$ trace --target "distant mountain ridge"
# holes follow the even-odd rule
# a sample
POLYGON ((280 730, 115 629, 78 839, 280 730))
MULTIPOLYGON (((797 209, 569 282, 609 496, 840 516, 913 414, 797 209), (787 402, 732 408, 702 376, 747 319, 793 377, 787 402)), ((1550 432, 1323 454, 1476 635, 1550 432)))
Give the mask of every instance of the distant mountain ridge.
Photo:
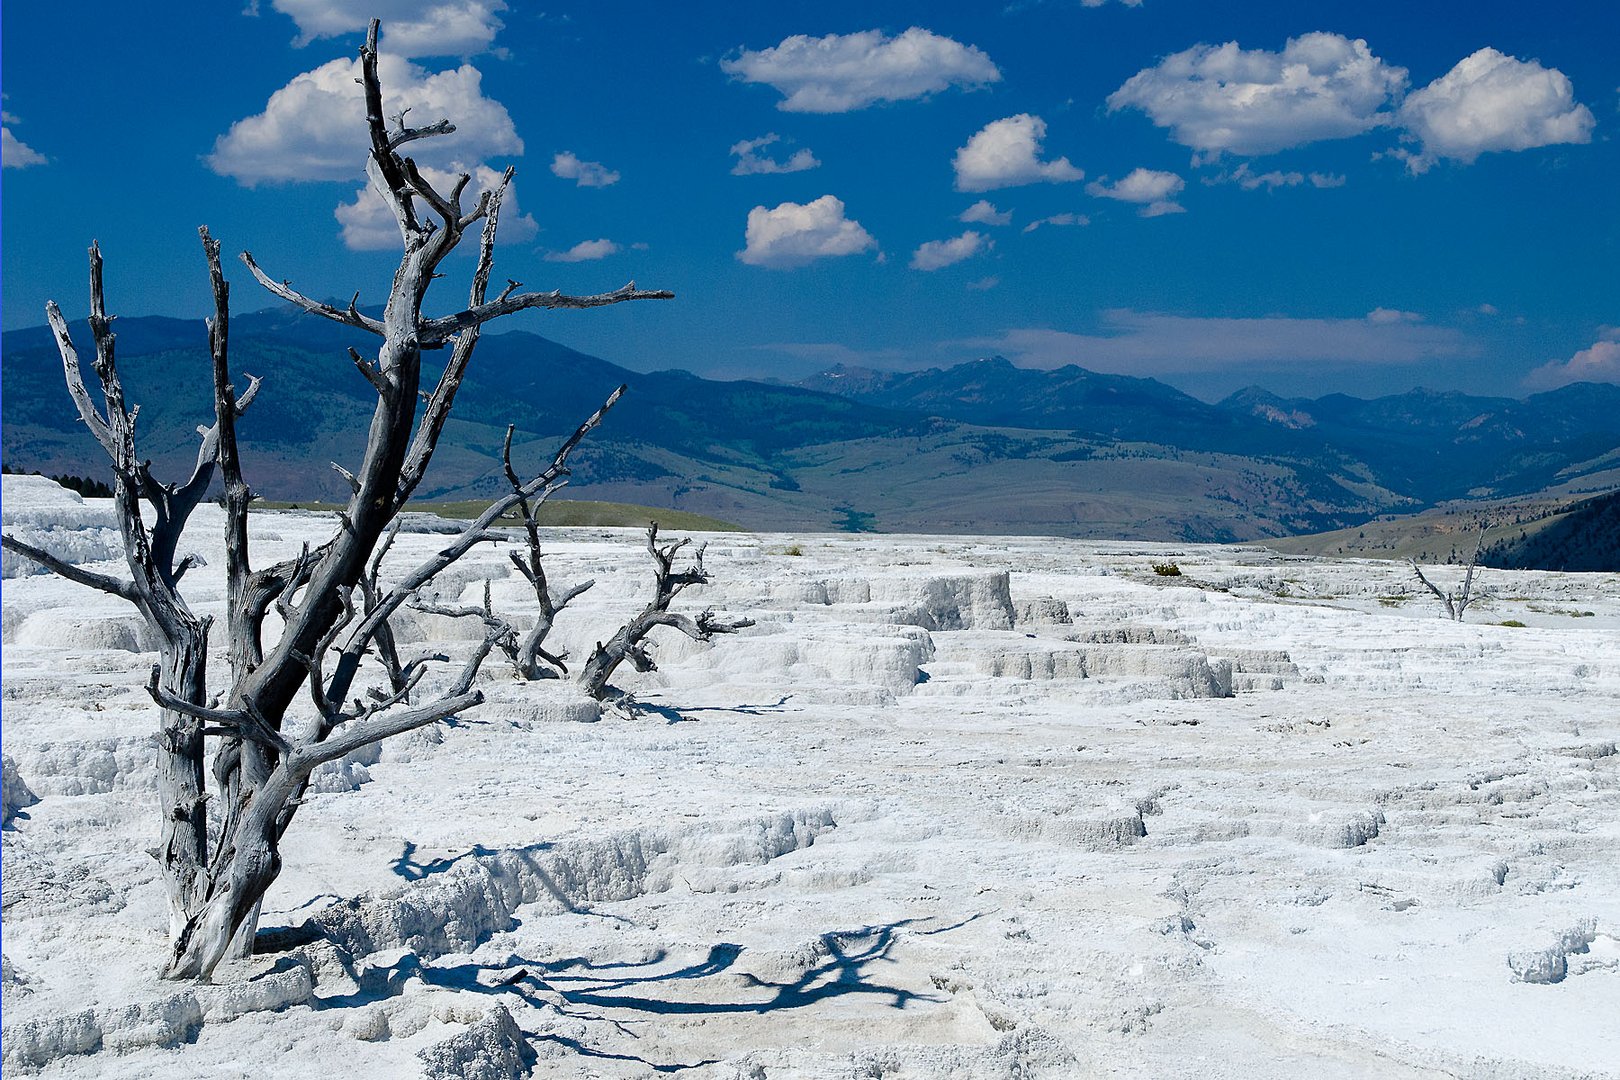
MULTIPOLYGON (((631 391, 575 456, 572 496, 676 507, 760 528, 876 528, 888 531, 1037 533, 1146 539, 1243 540, 1336 528, 1474 492, 1504 494, 1620 477, 1620 387, 1579 385, 1521 401, 1421 391, 1368 401, 1341 396, 1287 400, 1253 388, 1211 405, 1154 381, 1069 368, 1033 372, 996 357, 943 370, 903 373, 834 368, 799 385, 709 380, 681 371, 637 373, 525 331, 484 336, 422 490, 423 498, 483 499, 505 488, 498 455, 508 423, 520 462, 539 462, 622 381, 631 391)), ((241 424, 249 482, 267 497, 288 500, 333 499, 347 491, 328 461, 349 462, 360 450, 374 398, 346 355, 346 347, 372 348, 371 336, 285 308, 232 317, 232 370, 266 377, 263 392, 241 424)), ((206 343, 201 321, 123 317, 114 325, 130 400, 141 403, 142 450, 169 476, 187 469, 195 453, 195 426, 211 412, 206 343)), ((106 465, 77 420, 62 383, 61 363, 47 327, 4 334, 2 452, 12 468, 101 476, 106 465)), ((426 384, 442 360, 424 356, 426 384)))
POLYGON ((1076 435, 1174 445, 1184 449, 1316 459, 1323 463, 1366 465, 1380 482, 1425 503, 1465 496, 1478 487, 1496 494, 1517 493, 1545 486, 1567 467, 1600 457, 1620 444, 1620 386, 1580 383, 1520 400, 1417 389, 1368 401, 1336 393, 1317 399, 1285 399, 1258 387, 1246 387, 1213 406, 1151 378, 1101 374, 1073 365, 1049 370, 1021 369, 998 355, 949 368, 910 372, 885 372, 837 366, 803 380, 797 385, 837 393, 863 403, 919 411, 970 424, 1072 429, 1076 435))

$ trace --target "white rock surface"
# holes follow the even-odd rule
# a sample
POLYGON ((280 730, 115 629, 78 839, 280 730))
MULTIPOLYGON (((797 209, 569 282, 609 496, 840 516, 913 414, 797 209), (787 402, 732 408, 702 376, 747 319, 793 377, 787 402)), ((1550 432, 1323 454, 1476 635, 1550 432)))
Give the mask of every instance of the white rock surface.
MULTIPOLYGON (((73 564, 123 559, 123 551, 116 519, 108 499, 85 500, 78 494, 45 477, 3 473, 0 477, 0 521, 6 533, 73 564)), ((7 550, 0 553, 0 576, 6 579, 49 572, 31 560, 7 550)))
MULTIPOLYGON (((521 685, 492 660, 483 709, 323 770, 289 833, 263 921, 275 952, 195 989, 158 982, 167 914, 152 859, 150 662, 126 608, 45 576, 7 578, 3 693, 8 815, 19 780, 39 799, 0 833, 5 910, 4 1071, 55 1077, 505 1076, 638 1077, 673 1068, 697 1078, 1443 1077, 1620 1077, 1620 576, 1489 572, 1492 593, 1461 626, 1438 617, 1394 564, 1283 558, 1258 549, 1003 538, 722 535, 708 538, 713 586, 682 595, 680 609, 749 615, 758 625, 703 646, 670 633, 656 649, 660 671, 615 679, 641 708, 635 720, 603 712, 563 681, 521 685), (1171 560, 1184 577, 1158 580, 1149 566, 1171 560)), ((575 665, 645 600, 650 576, 636 530, 548 532, 552 579, 599 582, 561 616, 554 640, 575 665)), ((479 561, 442 582, 446 598, 522 604, 502 550, 479 549, 479 561)), ((332 528, 329 514, 268 514, 257 520, 256 558, 285 558, 332 528)), ((223 614, 218 510, 203 506, 190 542, 212 563, 186 579, 200 613, 223 614)), ((468 635, 447 623, 409 619, 407 650, 465 655, 468 635)), ((48 491, 26 526, 76 535, 99 525, 48 491)), ((387 566, 402 570, 442 544, 442 536, 403 534, 387 566)), ((209 676, 218 690, 228 666, 215 654, 209 676)))

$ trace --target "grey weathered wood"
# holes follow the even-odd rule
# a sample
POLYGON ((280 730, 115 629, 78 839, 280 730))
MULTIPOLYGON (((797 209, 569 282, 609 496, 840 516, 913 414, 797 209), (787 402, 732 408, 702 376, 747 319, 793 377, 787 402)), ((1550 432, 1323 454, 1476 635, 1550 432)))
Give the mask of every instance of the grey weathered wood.
POLYGON ((481 701, 471 682, 490 651, 511 636, 492 617, 484 640, 449 690, 427 702, 409 701, 423 674, 422 661, 400 665, 387 618, 438 572, 488 536, 491 524, 519 500, 533 505, 567 482, 567 457, 619 397, 622 387, 566 441, 549 467, 502 499, 452 543, 386 592, 379 582, 388 529, 426 471, 485 322, 524 308, 581 308, 672 295, 632 287, 589 297, 518 293, 514 282, 491 301, 486 298, 499 211, 512 172, 468 210, 461 205, 468 177, 439 192, 400 149, 454 129, 448 122, 389 130, 378 71, 378 22, 372 21, 360 54, 370 148, 365 168, 401 228, 401 257, 380 319, 358 311, 358 293, 346 309, 315 301, 271 277, 245 252, 243 263, 264 288, 314 314, 364 330, 379 338, 375 358, 350 356, 376 393, 364 450, 350 477, 352 495, 330 540, 289 561, 253 569, 247 514, 253 498, 238 449, 235 421, 260 388, 255 377, 238 396, 229 369, 229 291, 214 238, 200 231, 215 303, 208 325, 215 417, 202 436, 193 472, 180 484, 160 484, 136 453, 137 409, 126 405, 103 295, 100 250, 91 248, 91 326, 104 409, 91 398, 65 319, 53 303, 46 310, 61 353, 69 396, 113 467, 114 500, 132 580, 87 572, 8 536, 3 543, 69 579, 131 600, 163 643, 150 691, 160 710, 158 782, 162 834, 158 854, 170 900, 170 953, 165 976, 205 979, 228 952, 250 948, 260 900, 280 870, 280 845, 314 768, 377 741, 451 716, 481 701), (209 622, 192 614, 177 586, 195 559, 177 551, 185 525, 217 475, 224 485, 229 689, 218 702, 208 699, 206 665, 209 622), (443 319, 426 318, 421 307, 443 261, 481 221, 480 245, 466 309, 443 319), (352 697, 365 657, 381 653, 388 671, 388 687, 352 697), (431 394, 421 394, 422 349, 449 346, 452 354, 431 394), (298 693, 307 692, 318 716, 312 727, 294 732, 283 723, 298 693), (204 739, 216 739, 213 801, 204 794, 204 739), (280 636, 267 642, 263 625, 272 608, 284 618, 280 636))
POLYGON ((1479 558, 1483 548, 1485 529, 1482 525, 1478 534, 1475 550, 1467 566, 1464 580, 1459 590, 1449 594, 1443 591, 1428 578, 1414 560, 1408 558, 1409 565, 1421 584, 1441 602, 1451 620, 1462 622, 1467 608, 1478 598, 1473 590, 1479 558))
POLYGON ((571 601, 594 586, 594 578, 559 591, 552 590, 545 573, 538 528, 538 511, 549 491, 536 501, 525 496, 522 483, 512 461, 512 441, 516 426, 509 425, 504 439, 502 457, 505 474, 513 490, 525 529, 526 553, 509 552, 509 558, 522 577, 528 581, 535 595, 537 615, 535 623, 508 655, 516 674, 525 681, 567 675, 566 654, 548 652, 543 645, 554 626, 556 617, 571 601))
POLYGON ((580 686, 598 701, 608 695, 608 681, 620 665, 628 659, 639 672, 656 671, 656 664, 648 648, 647 638, 658 626, 670 627, 697 641, 709 642, 715 634, 730 634, 755 624, 752 619, 719 620, 711 609, 706 609, 695 618, 669 611, 670 603, 687 587, 708 583, 709 577, 703 565, 704 546, 694 548, 692 561, 680 570, 674 567, 675 556, 692 541, 688 538, 662 545, 658 544, 658 526, 654 521, 647 530, 646 547, 654 562, 654 597, 643 610, 627 622, 605 643, 598 642, 580 675, 580 686))
MULTIPOLYGON (((128 408, 117 366, 115 337, 105 303, 102 255, 94 243, 89 251, 89 323, 96 353, 92 365, 106 406, 98 410, 84 382, 79 355, 58 305, 49 302, 47 312, 64 366, 64 380, 82 421, 107 455, 113 475, 113 500, 131 578, 128 582, 76 568, 44 551, 6 536, 4 546, 71 580, 124 598, 134 604, 159 642, 160 663, 155 677, 173 703, 200 704, 206 693, 206 661, 210 620, 194 615, 179 591, 179 581, 196 557, 176 558, 184 527, 212 479, 219 424, 201 430, 202 444, 191 476, 181 485, 160 484, 137 453, 136 426, 138 408, 128 408), (142 515, 143 502, 152 510, 154 521, 149 527, 142 515)), ((156 761, 160 838, 155 852, 168 899, 171 932, 179 932, 199 905, 208 841, 202 721, 182 709, 165 706, 160 713, 156 761)))

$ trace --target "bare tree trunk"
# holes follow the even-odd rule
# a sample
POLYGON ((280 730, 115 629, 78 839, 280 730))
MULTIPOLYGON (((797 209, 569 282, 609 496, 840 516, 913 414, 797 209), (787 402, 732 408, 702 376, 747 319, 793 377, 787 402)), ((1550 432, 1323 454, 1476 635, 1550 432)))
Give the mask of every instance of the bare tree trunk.
MULTIPOLYGON (((208 851, 203 731, 200 720, 168 708, 161 714, 157 754, 157 785, 161 826, 158 855, 169 904, 170 940, 184 928, 201 896, 208 851)), ((165 644, 161 654, 161 684, 166 691, 187 701, 206 701, 207 627, 196 623, 197 634, 165 644)))
POLYGON ((67 385, 82 420, 112 462, 115 494, 131 581, 89 572, 6 535, 3 545, 69 579, 135 603, 163 646, 147 689, 162 711, 158 776, 163 821, 159 857, 172 912, 168 978, 206 978, 225 955, 250 951, 262 898, 280 870, 280 846, 314 768, 389 736, 434 723, 482 701, 471 683, 500 634, 493 626, 449 693, 414 707, 408 699, 422 668, 400 668, 387 619, 434 575, 489 535, 494 519, 516 502, 539 499, 566 481, 568 455, 622 393, 622 387, 566 442, 549 468, 498 502, 457 539, 384 595, 374 581, 381 537, 422 481, 485 322, 526 309, 581 309, 673 295, 626 286, 594 297, 520 291, 516 281, 487 300, 499 207, 512 177, 511 169, 466 212, 460 202, 471 177, 462 175, 448 194, 438 191, 399 150, 410 142, 454 131, 447 120, 416 129, 385 122, 374 19, 360 54, 370 144, 367 173, 397 219, 404 248, 381 320, 360 313, 355 299, 346 310, 310 299, 266 275, 246 252, 242 260, 264 288, 312 313, 380 337, 374 362, 351 348, 349 357, 378 394, 360 467, 348 477, 353 493, 337 531, 324 545, 257 572, 249 561, 248 508, 253 496, 241 474, 234 423, 259 388, 255 379, 239 398, 229 381, 228 291, 214 241, 202 230, 216 305, 210 328, 216 423, 204 431, 193 476, 182 485, 159 484, 135 451, 135 411, 126 408, 103 301, 99 249, 91 250, 91 326, 105 411, 91 401, 64 318, 53 302, 47 309, 62 357, 67 385), (175 559, 185 523, 208 489, 217 462, 225 486, 229 691, 223 705, 206 704, 207 621, 192 614, 178 587, 193 558, 175 559), (444 258, 482 221, 479 250, 466 308, 447 316, 426 318, 421 306, 444 258), (365 656, 380 650, 391 657, 388 688, 350 699, 365 656), (221 739, 213 770, 220 821, 211 851, 204 784, 204 739, 221 739), (312 730, 294 735, 282 730, 289 705, 306 687, 318 715, 312 730), (421 389, 422 351, 449 348, 449 357, 431 394, 421 389), (272 604, 283 618, 281 636, 267 644, 262 627, 272 604), (353 603, 370 559, 373 577, 362 615, 353 603), (142 517, 142 503, 156 518, 149 528, 142 517))
POLYGON ((509 552, 511 563, 529 583, 535 594, 537 611, 536 622, 523 638, 510 658, 519 677, 529 681, 567 675, 566 654, 545 651, 544 644, 554 626, 556 617, 570 602, 594 586, 594 578, 559 592, 553 592, 544 569, 538 527, 538 514, 548 490, 537 501, 524 498, 521 480, 512 463, 511 450, 515 427, 508 425, 503 447, 503 462, 506 475, 516 496, 525 527, 526 553, 509 552))
POLYGON ((1467 608, 1477 599, 1474 590, 1478 561, 1481 555, 1486 527, 1481 523, 1474 552, 1467 566, 1464 580, 1458 591, 1451 593, 1444 592, 1425 575, 1414 559, 1407 559, 1408 563, 1421 584, 1443 605, 1449 619, 1462 623, 1467 608))
POLYGON ((658 545, 658 527, 655 521, 648 528, 646 546, 654 562, 655 594, 649 605, 620 628, 606 644, 598 642, 580 676, 580 684, 587 694, 600 701, 607 696, 609 679, 624 661, 629 660, 637 671, 646 672, 658 669, 645 638, 660 625, 673 628, 696 641, 709 642, 715 634, 730 634, 753 625, 753 620, 745 618, 727 621, 716 620, 712 610, 706 609, 696 618, 668 611, 674 598, 688 586, 708 583, 709 577, 703 565, 704 549, 701 545, 694 550, 692 563, 678 571, 673 565, 676 554, 690 542, 689 538, 663 545, 658 545))

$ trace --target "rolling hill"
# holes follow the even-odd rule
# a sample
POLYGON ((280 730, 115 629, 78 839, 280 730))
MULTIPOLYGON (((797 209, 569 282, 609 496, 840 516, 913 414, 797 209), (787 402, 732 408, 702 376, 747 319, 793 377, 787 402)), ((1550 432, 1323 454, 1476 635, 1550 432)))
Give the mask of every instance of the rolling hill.
MULTIPOLYGON (((1512 494, 1599 481, 1620 465, 1620 387, 1576 386, 1521 402, 1415 392, 1394 398, 1285 400, 1255 389, 1209 405, 1158 382, 1068 368, 1031 372, 994 358, 939 371, 897 373, 834 369, 801 385, 708 380, 680 371, 637 373, 525 331, 484 336, 420 496, 434 500, 485 499, 505 489, 498 453, 509 422, 519 462, 538 462, 621 381, 631 390, 576 455, 570 496, 676 508, 762 529, 875 529, 885 531, 1010 533, 1200 541, 1250 540, 1353 526, 1382 514, 1420 510, 1446 497, 1512 494)), ((288 309, 271 309, 232 318, 233 370, 265 376, 264 390, 241 424, 250 483, 267 498, 304 502, 344 496, 344 483, 327 463, 350 461, 361 448, 373 392, 345 356, 346 346, 368 347, 367 336, 288 309)), ((141 402, 142 451, 168 476, 187 470, 195 453, 195 428, 211 411, 202 323, 162 318, 123 318, 117 322, 119 363, 132 401, 141 402)), ((86 475, 104 474, 100 453, 75 420, 50 332, 42 326, 3 335, 3 454, 11 468, 86 475)))

